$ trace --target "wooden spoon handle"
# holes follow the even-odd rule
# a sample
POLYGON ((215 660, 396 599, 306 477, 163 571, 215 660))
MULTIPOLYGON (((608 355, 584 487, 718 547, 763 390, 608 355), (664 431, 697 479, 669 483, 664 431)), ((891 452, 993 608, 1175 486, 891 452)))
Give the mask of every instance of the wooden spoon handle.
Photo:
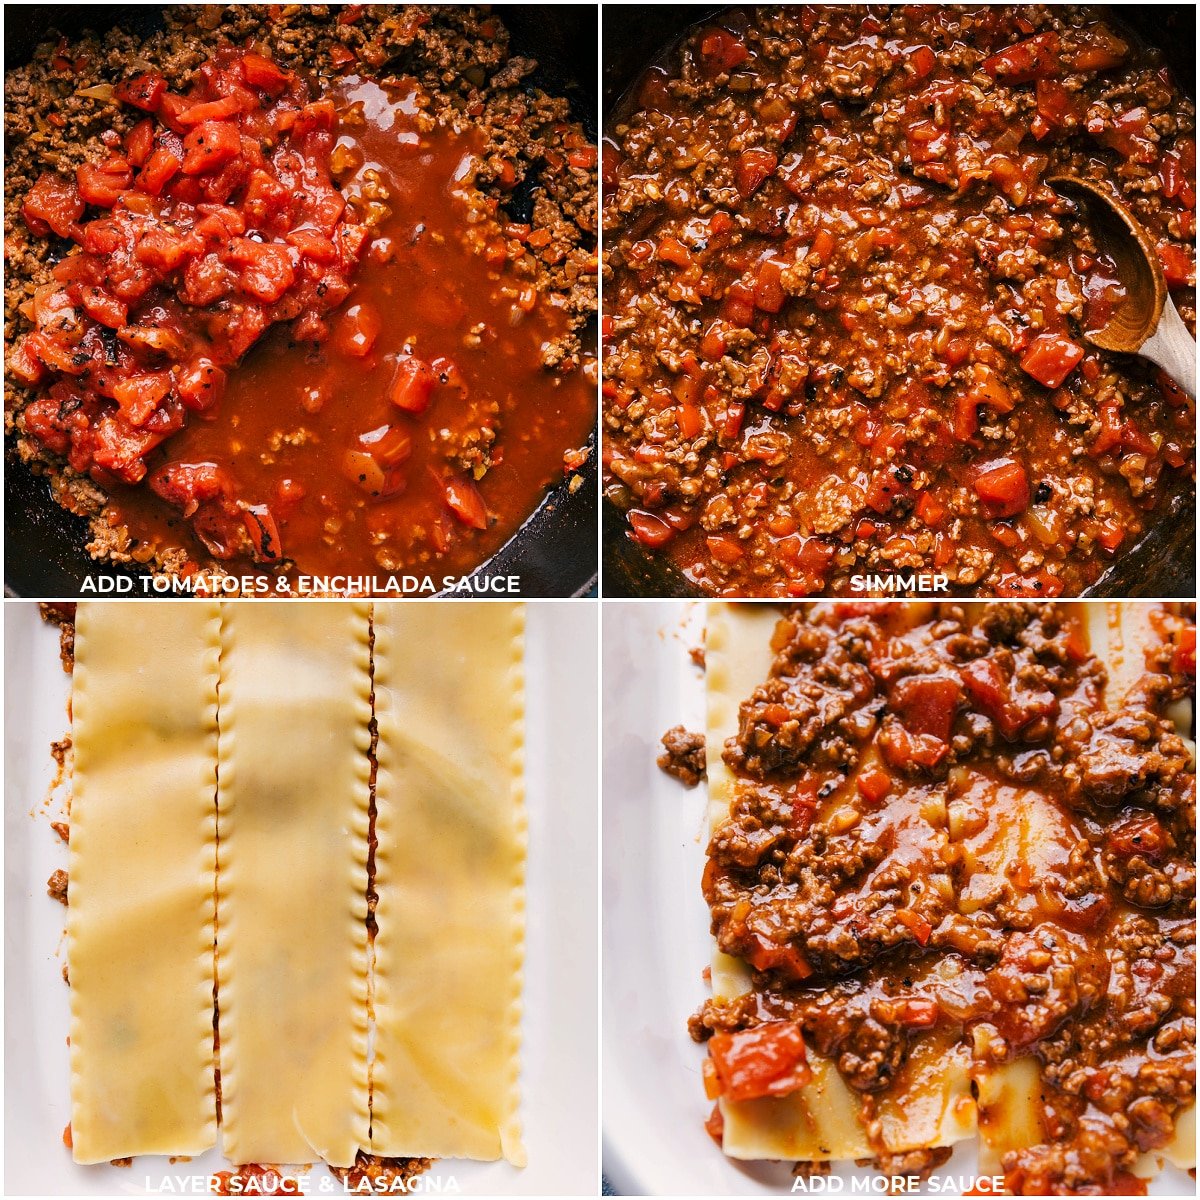
POLYGON ((1161 368, 1194 399, 1196 393, 1197 364, 1196 359, 1196 342, 1184 324, 1172 300, 1168 296, 1161 318, 1153 335, 1143 343, 1138 352, 1161 368))

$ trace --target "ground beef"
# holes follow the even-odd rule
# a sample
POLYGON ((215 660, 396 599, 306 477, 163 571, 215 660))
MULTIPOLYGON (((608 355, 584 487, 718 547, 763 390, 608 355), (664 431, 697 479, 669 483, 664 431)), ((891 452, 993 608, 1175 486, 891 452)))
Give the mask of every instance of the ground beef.
POLYGON ((694 787, 706 777, 705 738, 703 734, 688 731, 681 724, 667 731, 661 738, 665 751, 657 760, 657 764, 662 770, 678 779, 687 787, 694 787))
POLYGON ((52 873, 47 882, 47 892, 50 897, 64 905, 68 905, 68 875, 66 871, 59 869, 52 873))

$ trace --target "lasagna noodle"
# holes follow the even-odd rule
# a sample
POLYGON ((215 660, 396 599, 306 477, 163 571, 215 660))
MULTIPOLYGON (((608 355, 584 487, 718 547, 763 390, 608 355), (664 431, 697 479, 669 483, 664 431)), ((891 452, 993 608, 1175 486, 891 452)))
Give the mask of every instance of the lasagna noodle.
POLYGON ((517 1091, 523 933, 526 826, 523 793, 523 612, 519 606, 489 602, 438 604, 380 603, 375 608, 374 680, 378 743, 375 885, 378 898, 374 990, 375 1035, 371 1151, 384 1156, 461 1157, 524 1164, 517 1091))
POLYGON ((71 1011, 70 1040, 73 1157, 82 1164, 144 1154, 195 1155, 215 1145, 216 1120, 212 1014, 219 609, 215 602, 182 603, 79 603, 76 620, 73 713, 74 761, 70 834, 68 936, 71 1011))
MULTIPOLYGON (((882 1148, 894 1154, 917 1148, 947 1145, 975 1135, 976 1121, 967 1053, 949 1042, 930 1036, 917 1040, 901 1074, 878 1107, 880 1145, 868 1140, 862 1098, 848 1086, 834 1064, 809 1050, 812 1081, 788 1097, 741 1102, 719 1101, 724 1120, 723 1150, 731 1157, 745 1159, 843 1160, 875 1156, 882 1148)), ((739 704, 768 677, 773 658, 771 642, 780 614, 772 605, 744 604, 709 605, 706 645, 707 730, 710 833, 728 816, 738 783, 720 757, 725 741, 737 733, 739 704)), ((750 990, 752 982, 748 966, 713 947, 712 986, 716 997, 729 1000, 750 990)))
POLYGON ((219 1021, 224 1151, 231 1162, 301 1163, 319 1157, 336 1166, 351 1165, 368 1132, 366 891, 369 820, 370 667, 369 608, 363 603, 254 602, 224 604, 220 693, 218 936, 219 1021))

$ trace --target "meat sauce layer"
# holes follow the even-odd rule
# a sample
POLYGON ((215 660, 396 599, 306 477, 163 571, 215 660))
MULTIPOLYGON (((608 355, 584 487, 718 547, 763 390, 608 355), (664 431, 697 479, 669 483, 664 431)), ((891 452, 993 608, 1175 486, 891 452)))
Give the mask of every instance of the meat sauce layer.
POLYGON ((1169 1143, 1177 1114, 1194 1102, 1195 777, 1188 746, 1166 714, 1195 695, 1195 617, 1164 609, 1156 618, 1161 639, 1133 690, 1114 712, 1105 707, 1106 670, 1093 655, 1076 611, 1057 605, 885 606, 830 604, 786 615, 776 628, 771 676, 740 706, 738 731, 722 754, 738 781, 732 812, 711 838, 703 886, 719 948, 754 968, 755 989, 737 1001, 709 1001, 692 1021, 693 1036, 710 1042, 710 1094, 739 1099, 785 1094, 807 1083, 805 1043, 830 1060, 865 1102, 864 1116, 881 1115, 909 1060, 943 1061, 950 1047, 966 1046, 976 1071, 1031 1055, 1041 1070, 1041 1143, 1007 1153, 1002 1166, 1013 1194, 1128 1194, 1144 1186, 1130 1173, 1139 1155, 1169 1143))
POLYGON ((1171 488, 1186 487, 1194 462, 1194 406, 1181 390, 1145 362, 1094 350, 1086 340, 1125 297, 1077 202, 1047 179, 1072 173, 1109 187, 1148 229, 1179 310, 1194 324, 1195 113, 1154 50, 1141 46, 1097 10, 1064 7, 796 6, 731 10, 690 34, 639 80, 609 128, 603 163, 607 268, 604 375, 607 493, 627 514, 629 536, 675 563, 690 582, 710 594, 784 596, 847 592, 851 573, 942 573, 958 593, 1045 597, 1081 593, 1152 524, 1171 488))

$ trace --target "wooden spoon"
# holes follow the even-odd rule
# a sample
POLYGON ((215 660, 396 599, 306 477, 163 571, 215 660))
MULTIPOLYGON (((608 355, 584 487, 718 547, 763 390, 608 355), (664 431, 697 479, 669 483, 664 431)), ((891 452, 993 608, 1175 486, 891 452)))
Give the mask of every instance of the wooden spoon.
POLYGON ((1047 183, 1081 201, 1091 219, 1093 232, 1098 248, 1113 260, 1126 295, 1102 328, 1085 332, 1085 339, 1100 349, 1117 353, 1138 354, 1156 364, 1193 398, 1196 393, 1196 341, 1188 331, 1170 297, 1154 243, 1142 225, 1122 202, 1098 183, 1066 174, 1047 177, 1047 183))

